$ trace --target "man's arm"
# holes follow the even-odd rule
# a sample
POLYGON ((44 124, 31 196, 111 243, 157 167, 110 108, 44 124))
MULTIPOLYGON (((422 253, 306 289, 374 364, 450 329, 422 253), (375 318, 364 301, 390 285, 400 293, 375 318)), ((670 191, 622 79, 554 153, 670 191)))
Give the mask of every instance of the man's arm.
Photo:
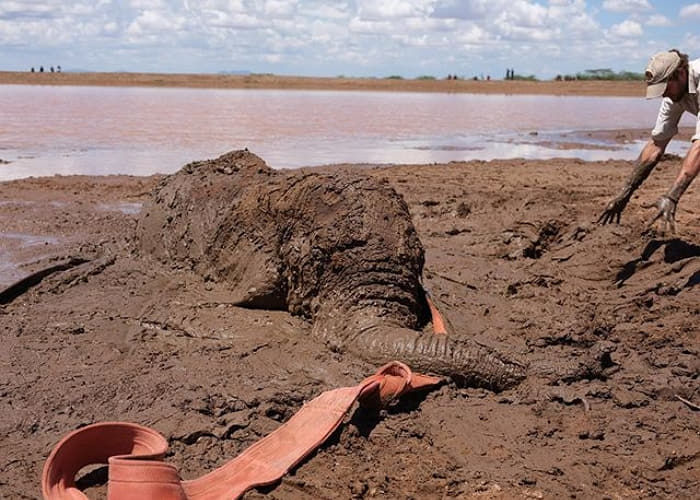
POLYGON ((676 207, 680 198, 700 171, 700 140, 695 140, 692 144, 684 160, 679 174, 667 194, 659 198, 651 207, 657 207, 657 212, 654 218, 648 223, 649 227, 661 217, 664 231, 669 224, 672 232, 675 232, 675 215, 676 207))
POLYGON ((634 170, 628 178, 620 193, 607 205, 605 210, 597 222, 603 225, 614 222, 619 223, 622 213, 634 192, 646 179, 653 170, 662 156, 670 139, 660 141, 651 139, 646 144, 636 162, 634 170))

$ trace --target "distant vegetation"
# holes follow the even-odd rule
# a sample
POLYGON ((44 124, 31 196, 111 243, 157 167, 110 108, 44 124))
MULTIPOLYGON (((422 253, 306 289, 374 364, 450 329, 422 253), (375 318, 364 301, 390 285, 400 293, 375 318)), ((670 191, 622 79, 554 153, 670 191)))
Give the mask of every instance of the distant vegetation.
POLYGON ((538 81, 538 80, 535 75, 520 75, 517 74, 513 75, 512 80, 531 81, 538 81))
POLYGON ((391 76, 387 76, 386 79, 403 80, 403 77, 399 75, 389 75, 391 76))
POLYGON ((430 75, 422 75, 415 78, 418 80, 436 80, 436 78, 434 76, 430 75))
POLYGON ((558 81, 565 80, 602 80, 625 81, 639 81, 644 80, 644 75, 645 74, 627 71, 616 72, 608 68, 604 68, 602 69, 591 69, 571 75, 556 75, 558 76, 554 79, 558 81))

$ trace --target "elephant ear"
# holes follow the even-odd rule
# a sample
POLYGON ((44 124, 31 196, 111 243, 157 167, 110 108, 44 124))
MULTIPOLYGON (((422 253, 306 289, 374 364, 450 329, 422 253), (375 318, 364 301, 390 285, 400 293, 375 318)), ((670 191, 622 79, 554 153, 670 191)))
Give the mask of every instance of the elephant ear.
POLYGON ((285 281, 281 277, 282 261, 280 254, 280 236, 269 200, 268 185, 248 187, 238 201, 237 206, 223 211, 225 215, 221 217, 207 249, 207 261, 211 267, 208 271, 215 279, 226 284, 232 295, 232 302, 243 307, 286 310, 287 306, 285 281))
POLYGON ((267 251, 261 251, 260 246, 253 241, 244 239, 238 241, 234 247, 222 252, 216 262, 218 278, 226 283, 230 291, 232 303, 239 306, 253 308, 286 310, 286 291, 279 272, 280 263, 276 253, 267 251))

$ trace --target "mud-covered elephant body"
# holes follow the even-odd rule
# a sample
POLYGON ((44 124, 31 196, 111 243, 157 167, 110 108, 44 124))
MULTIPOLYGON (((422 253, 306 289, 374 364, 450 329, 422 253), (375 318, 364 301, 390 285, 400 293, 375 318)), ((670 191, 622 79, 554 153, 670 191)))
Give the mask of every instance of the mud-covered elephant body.
POLYGON ((421 281, 424 259, 424 251, 403 198, 387 183, 359 174, 273 171, 258 157, 247 151, 234 151, 214 160, 192 163, 162 181, 148 206, 144 208, 138 227, 142 250, 173 266, 193 270, 208 280, 218 281, 229 287, 234 301, 246 307, 284 309, 312 320, 314 336, 375 364, 398 359, 418 370, 450 376, 459 383, 501 390, 518 384, 525 376, 525 366, 471 341, 457 341, 448 336, 428 334, 420 331, 430 318, 421 281))

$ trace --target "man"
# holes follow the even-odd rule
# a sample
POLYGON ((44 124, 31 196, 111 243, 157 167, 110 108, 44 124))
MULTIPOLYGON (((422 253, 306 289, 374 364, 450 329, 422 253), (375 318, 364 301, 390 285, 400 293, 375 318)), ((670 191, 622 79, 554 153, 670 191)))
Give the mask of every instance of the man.
POLYGON ((691 141, 691 146, 682 164, 680 172, 670 190, 654 203, 644 207, 657 209, 657 213, 649 223, 649 226, 661 218, 664 232, 669 225, 672 232, 675 232, 675 211, 679 200, 700 170, 700 122, 698 86, 700 82, 700 59, 688 62, 688 56, 672 48, 672 50, 655 54, 650 60, 646 69, 647 98, 663 97, 655 126, 648 141, 636 162, 635 167, 619 195, 610 202, 598 221, 603 225, 614 221, 619 223, 621 215, 635 190, 644 182, 661 158, 667 145, 678 130, 678 123, 684 110, 696 116, 696 129, 691 141))

